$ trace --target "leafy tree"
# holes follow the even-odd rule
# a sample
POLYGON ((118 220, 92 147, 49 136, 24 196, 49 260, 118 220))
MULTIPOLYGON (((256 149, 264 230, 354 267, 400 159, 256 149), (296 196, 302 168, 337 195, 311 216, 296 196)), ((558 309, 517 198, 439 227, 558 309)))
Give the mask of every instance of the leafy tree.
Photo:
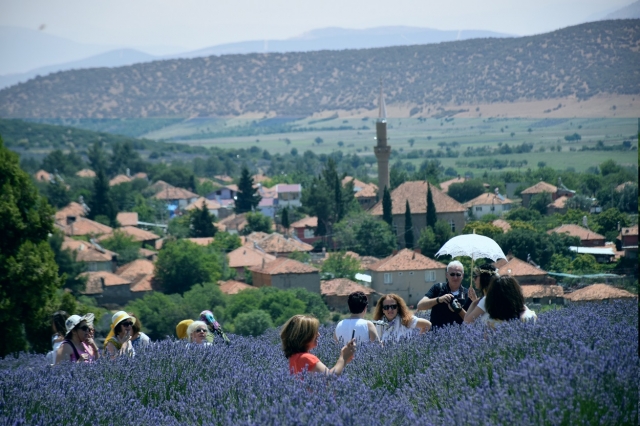
POLYGON ((312 315, 323 323, 330 313, 320 294, 309 291, 303 288, 294 288, 288 291, 293 293, 295 298, 305 303, 305 313, 312 315))
POLYGON ((576 194, 576 195, 566 200, 565 206, 569 209, 575 209, 584 211, 588 211, 593 203, 589 198, 580 194, 576 194))
POLYGON ((129 169, 131 173, 134 173, 146 170, 146 165, 141 159, 139 153, 134 148, 131 142, 127 141, 125 142, 117 142, 113 145, 108 172, 111 176, 124 173, 129 169))
POLYGON ((165 293, 183 293, 189 290, 193 285, 202 283, 217 282, 221 277, 223 265, 216 253, 187 240, 179 240, 175 241, 166 241, 158 256, 155 269, 155 277, 165 293))
POLYGON ((552 255, 549 265, 548 270, 554 272, 565 273, 571 270, 571 259, 566 256, 561 255, 556 253, 552 255))
POLYGON ((510 211, 505 217, 508 221, 512 221, 533 222, 540 220, 543 216, 537 211, 521 207, 510 211))
POLYGON ((163 201, 152 198, 146 198, 141 194, 136 194, 134 198, 134 206, 130 211, 137 212, 139 221, 153 223, 163 222, 163 221, 167 216, 166 205, 163 201))
POLYGON ((88 150, 87 154, 89 161, 90 168, 95 171, 100 170, 107 170, 107 160, 106 155, 104 151, 100 142, 94 142, 92 146, 88 150))
POLYGON ((343 252, 335 252, 329 254, 328 258, 322 263, 321 270, 324 273, 331 273, 336 278, 346 278, 351 280, 355 280, 355 275, 361 271, 361 264, 356 258, 343 252))
POLYGON ((533 224, 529 222, 525 222, 520 220, 514 220, 508 222, 512 228, 513 229, 522 229, 535 230, 535 228, 533 224))
POLYGON ((412 219, 410 206, 408 200, 406 200, 405 215, 405 228, 404 233, 405 247, 409 249, 413 249, 414 245, 414 237, 412 219))
POLYGON ((53 251, 55 261, 58 266, 58 274, 60 278, 64 283, 64 287, 71 290, 76 295, 86 287, 86 277, 78 276, 87 269, 84 263, 76 261, 76 253, 68 249, 62 249, 62 244, 64 240, 63 234, 58 230, 55 229, 48 241, 50 246, 53 251))
POLYGON ((501 235, 496 236, 495 240, 501 247, 505 253, 511 252, 513 255, 522 260, 526 260, 528 255, 539 265, 544 269, 547 269, 554 254, 560 254, 567 257, 571 254, 567 247, 574 245, 575 246, 579 245, 579 238, 557 233, 548 234, 534 230, 522 229, 514 229, 509 232, 501 235))
POLYGON ((76 152, 72 150, 68 154, 64 154, 60 149, 57 149, 52 151, 43 159, 42 168, 50 173, 56 172, 64 176, 71 176, 84 167, 84 163, 81 157, 76 152))
POLYGON ((262 287, 257 290, 243 291, 230 297, 224 312, 226 321, 234 321, 239 314, 250 312, 256 310, 262 310, 268 313, 274 325, 277 326, 281 325, 293 315, 305 313, 306 305, 303 301, 297 299, 294 293, 290 291, 286 291, 270 287, 262 287))
POLYGON ((382 218, 389 226, 393 226, 392 205, 392 201, 389 190, 386 186, 383 192, 383 201, 382 205, 383 209, 383 213, 382 218))
POLYGON ((477 234, 489 237, 490 238, 495 239, 496 236, 504 233, 503 229, 494 225, 490 223, 480 222, 470 222, 466 224, 461 233, 464 234, 471 234, 475 232, 477 234))
POLYGON ((225 253, 232 251, 238 248, 242 245, 240 237, 236 234, 231 234, 227 232, 217 232, 214 240, 211 244, 220 252, 225 253))
POLYGON ((310 254, 306 252, 294 251, 289 256, 290 259, 293 259, 303 263, 307 263, 311 261, 311 256, 310 254))
POLYGON ((169 295, 158 292, 150 292, 141 299, 134 300, 127 305, 125 310, 129 312, 134 312, 139 318, 143 319, 143 324, 145 328, 145 332, 153 340, 158 340, 163 339, 167 336, 175 336, 175 326, 181 321, 187 318, 191 318, 195 316, 192 312, 188 312, 181 296, 177 294, 173 294, 169 295))
POLYGON ((575 259, 571 263, 571 268, 572 272, 577 273, 597 273, 601 271, 601 266, 596 260, 594 256, 589 254, 578 254, 575 259))
POLYGON ((211 237, 215 236, 217 229, 214 225, 215 216, 210 213, 204 201, 203 202, 201 208, 194 209, 189 216, 190 218, 190 236, 194 238, 198 238, 211 237))
POLYGON ((247 225, 242 229, 242 235, 248 235, 254 232, 259 232, 272 233, 272 222, 271 218, 259 212, 250 212, 246 214, 247 225))
POLYGON ((354 251, 361 255, 366 256, 384 257, 389 255, 397 246, 396 238, 390 226, 382 221, 369 217, 362 222, 355 233, 357 244, 354 251))
POLYGON ((595 216, 595 222, 597 225, 597 232, 601 233, 605 233, 611 231, 618 231, 618 224, 620 224, 620 227, 624 227, 628 225, 628 220, 626 215, 622 213, 616 208, 611 208, 606 210, 600 214, 595 216))
POLYGON ((133 237, 126 234, 116 229, 113 234, 113 236, 100 242, 101 246, 118 254, 117 261, 118 267, 140 258, 139 250, 140 248, 140 243, 135 242, 133 237))
POLYGON ((184 303, 189 314, 189 318, 195 318, 204 310, 214 310, 214 308, 227 306, 227 297, 221 290, 219 284, 212 282, 199 284, 194 285, 191 289, 183 294, 184 303))
POLYGON ((290 227, 289 216, 289 209, 290 208, 286 207, 282 209, 281 220, 281 224, 283 228, 284 228, 287 232, 290 227))
POLYGON ((431 227, 425 227, 421 232, 420 236, 418 240, 417 244, 420 249, 422 254, 428 257, 433 258, 441 246, 436 242, 436 237, 434 232, 431 227))
POLYGON ((234 319, 234 328, 236 333, 245 336, 258 336, 263 334, 268 329, 273 327, 273 323, 270 314, 260 309, 241 313, 234 319))
POLYGON ((600 164, 599 169, 600 167, 600 172, 602 176, 606 176, 612 174, 619 173, 622 169, 623 168, 614 161, 615 160, 610 159, 600 164))
POLYGON ((543 193, 536 194, 532 197, 530 203, 529 208, 538 212, 542 215, 546 214, 547 210, 547 206, 552 202, 552 198, 551 194, 546 192, 541 192, 543 193))
POLYGON ((437 220, 437 214, 430 187, 428 183, 427 199, 426 218, 426 225, 429 227, 434 228, 436 224, 437 220))
POLYGON ((458 201, 458 202, 463 203, 473 199, 486 192, 482 182, 478 180, 469 180, 464 182, 451 184, 447 192, 448 195, 458 201))
POLYGON ((90 219, 95 219, 96 216, 102 215, 108 217, 111 224, 115 224, 116 217, 117 213, 113 202, 110 196, 110 190, 109 183, 104 170, 100 169, 96 171, 96 176, 94 179, 94 188, 88 203, 90 210, 88 215, 90 219))
POLYGON ((446 243, 450 239, 453 237, 453 233, 451 230, 450 224, 442 220, 438 220, 434 228, 434 231, 436 242, 440 247, 446 243))
POLYGON ((53 206, 57 208, 61 208, 69 204, 71 200, 69 192, 65 184, 57 179, 56 179, 45 186, 45 195, 49 203, 53 206))
POLYGON ((48 243, 48 236, 53 230, 53 211, 44 198, 39 195, 29 176, 19 168, 19 157, 4 147, 4 142, 0 138, 0 227, 2 236, 0 242, 0 327, 4 335, 0 342, 0 357, 27 349, 27 341, 33 349, 42 349, 43 342, 36 337, 34 332, 39 329, 42 323, 48 321, 51 310, 51 302, 57 290, 62 284, 52 250, 48 243))
POLYGON ((191 235, 191 222, 189 213, 182 216, 176 217, 169 221, 167 229, 168 234, 178 239, 187 238, 191 235))
POLYGON ((258 192, 258 189, 253 187, 254 184, 253 179, 245 165, 242 170, 241 178, 238 184, 238 191, 235 206, 235 210, 238 214, 252 211, 257 207, 261 200, 261 197, 258 192))

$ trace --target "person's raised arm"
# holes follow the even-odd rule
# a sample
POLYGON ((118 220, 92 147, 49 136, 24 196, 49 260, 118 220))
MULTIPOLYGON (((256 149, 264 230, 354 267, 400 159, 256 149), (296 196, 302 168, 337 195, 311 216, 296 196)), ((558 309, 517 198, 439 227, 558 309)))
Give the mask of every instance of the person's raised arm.
POLYGON ((479 300, 481 299, 477 299, 470 305, 469 309, 464 317, 464 322, 468 324, 472 323, 478 318, 485 313, 484 312, 479 306, 478 308, 479 300))
POLYGON ((423 318, 419 318, 417 319, 416 328, 420 329, 420 334, 422 334, 429 331, 430 330, 432 325, 431 322, 423 318))
POLYGON ((354 338, 349 343, 342 348, 340 355, 334 367, 330 369, 320 361, 315 365, 312 371, 317 372, 328 374, 332 374, 339 375, 343 372, 345 366, 352 360, 355 353, 356 347, 356 343, 354 338))

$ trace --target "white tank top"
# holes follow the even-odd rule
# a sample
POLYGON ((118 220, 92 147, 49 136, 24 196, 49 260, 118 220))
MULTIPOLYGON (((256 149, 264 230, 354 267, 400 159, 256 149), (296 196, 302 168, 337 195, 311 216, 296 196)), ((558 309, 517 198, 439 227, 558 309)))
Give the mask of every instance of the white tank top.
POLYGON ((335 333, 339 341, 341 340, 342 344, 348 343, 351 339, 351 337, 354 329, 356 341, 363 341, 367 342, 370 341, 368 325, 369 321, 362 319, 344 319, 337 324, 335 333))

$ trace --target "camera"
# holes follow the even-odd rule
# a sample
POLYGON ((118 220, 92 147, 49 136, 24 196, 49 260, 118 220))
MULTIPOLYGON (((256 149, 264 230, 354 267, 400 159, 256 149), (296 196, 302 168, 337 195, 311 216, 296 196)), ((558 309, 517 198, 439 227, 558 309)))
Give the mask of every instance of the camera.
POLYGON ((462 307, 457 299, 453 298, 450 304, 451 309, 456 313, 460 312, 462 309, 462 307))

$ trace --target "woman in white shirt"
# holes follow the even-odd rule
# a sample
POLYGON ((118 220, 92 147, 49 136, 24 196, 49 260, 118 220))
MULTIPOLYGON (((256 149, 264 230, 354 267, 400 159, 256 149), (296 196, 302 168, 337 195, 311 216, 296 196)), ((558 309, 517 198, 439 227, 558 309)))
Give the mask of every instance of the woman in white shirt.
POLYGON ((418 330, 421 334, 431 330, 431 322, 425 319, 419 318, 415 316, 410 312, 402 298, 395 294, 389 294, 379 299, 374 312, 374 320, 381 320, 385 324, 380 326, 381 329, 379 334, 383 342, 396 341, 403 337, 412 337, 416 335, 418 330))
POLYGON ((537 319, 535 312, 528 309, 525 304, 521 288, 517 280, 510 276, 493 278, 486 295, 486 313, 479 319, 492 327, 497 324, 506 321, 518 319, 524 322, 535 322, 537 319))
POLYGON ((464 318, 464 323, 472 323, 477 319, 483 316, 486 312, 486 299, 485 297, 491 281, 493 277, 497 277, 499 275, 495 267, 489 264, 486 264, 474 269, 472 275, 474 285, 469 288, 468 294, 472 302, 464 318), (480 297, 479 299, 474 290, 474 286, 480 290, 480 297))

